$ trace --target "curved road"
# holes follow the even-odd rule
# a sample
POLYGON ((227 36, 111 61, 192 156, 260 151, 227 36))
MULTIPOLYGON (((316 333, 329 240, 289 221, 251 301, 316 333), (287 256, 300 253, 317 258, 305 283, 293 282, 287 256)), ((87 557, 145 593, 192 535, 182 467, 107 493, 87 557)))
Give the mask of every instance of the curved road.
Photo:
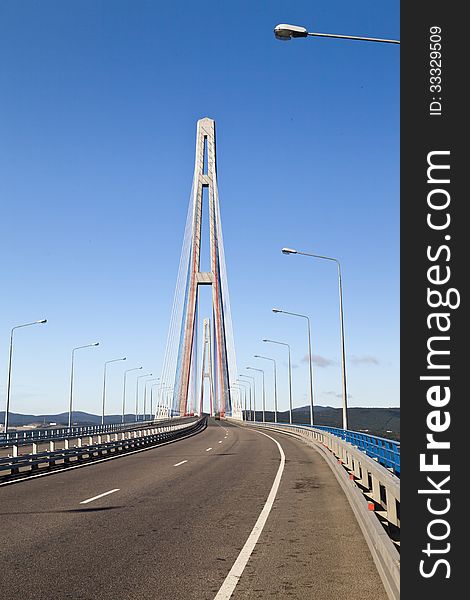
MULTIPOLYGON (((250 534, 265 504, 280 464, 280 452, 274 441, 255 430, 210 420, 208 428, 196 436, 158 448, 113 460, 0 487, 2 594, 9 599, 138 600, 213 600, 250 534)), ((295 439, 270 433, 282 445, 286 460, 277 496, 265 526, 233 594, 233 599, 278 598, 336 600, 383 600, 387 597, 362 534, 346 499, 331 470, 319 454, 295 439)))

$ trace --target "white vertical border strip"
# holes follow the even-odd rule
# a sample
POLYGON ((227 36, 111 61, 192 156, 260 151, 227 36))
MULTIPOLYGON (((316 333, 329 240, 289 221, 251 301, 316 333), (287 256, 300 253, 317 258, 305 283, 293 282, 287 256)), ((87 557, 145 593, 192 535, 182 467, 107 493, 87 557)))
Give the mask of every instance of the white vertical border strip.
POLYGON ((277 445, 281 458, 279 467, 270 492, 263 508, 246 542, 221 587, 214 598, 214 600, 229 600, 233 593, 237 584, 241 577, 249 559, 260 536, 267 520, 275 500, 285 465, 285 454, 279 442, 272 437, 262 432, 258 431, 256 432, 269 438, 277 445))

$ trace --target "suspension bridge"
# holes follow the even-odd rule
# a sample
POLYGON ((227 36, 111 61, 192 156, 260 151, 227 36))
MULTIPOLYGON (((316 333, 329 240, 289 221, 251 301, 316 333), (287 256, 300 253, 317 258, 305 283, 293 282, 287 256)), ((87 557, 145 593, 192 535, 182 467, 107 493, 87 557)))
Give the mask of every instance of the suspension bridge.
POLYGON ((237 381, 237 370, 217 182, 215 122, 207 117, 197 122, 194 176, 154 418, 143 422, 50 429, 27 433, 9 432, 0 439, 0 492, 2 499, 2 543, 3 594, 10 598, 136 599, 146 598, 174 600, 284 598, 335 600, 380 600, 399 598, 400 444, 342 429, 249 421, 237 381), (210 313, 199 315, 201 287, 210 287, 210 313), (207 246, 210 267, 204 271, 200 252, 207 246), (208 232, 203 227, 203 210, 208 210, 208 232))

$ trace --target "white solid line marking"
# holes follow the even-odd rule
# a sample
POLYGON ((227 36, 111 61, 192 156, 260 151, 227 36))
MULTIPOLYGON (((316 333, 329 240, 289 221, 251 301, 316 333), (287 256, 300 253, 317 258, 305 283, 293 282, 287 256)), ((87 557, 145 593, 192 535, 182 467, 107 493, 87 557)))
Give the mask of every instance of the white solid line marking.
POLYGON ((220 444, 223 442, 221 441, 217 442, 220 444))
POLYGON ((80 504, 86 504, 103 497, 113 493, 119 491, 119 488, 115 489, 113 489, 109 491, 103 493, 96 496, 80 502, 80 504))
POLYGON ((210 447, 206 449, 206 452, 212 450, 212 447, 210 447))
POLYGON ((186 460, 184 460, 172 466, 176 467, 181 465, 189 461, 186 460))
POLYGON ((279 442, 270 436, 262 432, 257 432, 273 440, 278 447, 280 453, 281 459, 279 467, 270 492, 266 502, 245 544, 218 592, 213 600, 229 600, 233 593, 238 582, 242 575, 248 561, 259 538, 272 508, 278 490, 285 464, 285 454, 279 442))

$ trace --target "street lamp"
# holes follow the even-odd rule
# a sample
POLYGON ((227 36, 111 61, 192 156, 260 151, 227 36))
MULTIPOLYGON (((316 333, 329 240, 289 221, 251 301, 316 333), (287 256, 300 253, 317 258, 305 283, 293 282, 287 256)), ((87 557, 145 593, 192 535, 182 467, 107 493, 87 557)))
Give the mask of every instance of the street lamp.
POLYGON ((250 416, 251 416, 251 386, 250 382, 244 381, 240 381, 242 380, 238 379, 238 385, 239 385, 243 386, 239 389, 244 389, 245 408, 245 420, 248 421, 250 416), (247 409, 247 389, 249 392, 249 412, 247 409))
POLYGON ((161 413, 161 418, 168 418, 169 416, 169 408, 166 404, 166 400, 165 391, 167 386, 163 380, 161 380, 160 383, 159 393, 158 395, 159 401, 158 399, 159 413, 161 413))
POLYGON ((289 344, 282 342, 269 339, 263 339, 262 341, 264 342, 277 344, 285 346, 288 348, 288 367, 289 389, 289 423, 292 424, 292 378, 291 355, 291 349, 289 344))
POLYGON ((72 351, 71 367, 70 388, 69 406, 68 425, 69 430, 72 425, 73 398, 73 389, 74 367, 74 355, 75 351, 81 349, 91 347, 99 346, 99 342, 95 342, 95 343, 73 348, 72 351))
POLYGON ((250 370, 254 370, 259 372, 262 373, 262 382, 263 388, 262 387, 263 394, 262 411, 263 421, 264 424, 265 420, 265 403, 266 405, 265 398, 265 375, 264 370, 247 366, 249 367, 245 367, 250 370))
POLYGON ((153 388, 160 385, 160 378, 157 378, 156 383, 153 383, 150 387, 150 405, 151 403, 150 410, 150 415, 153 415, 153 419, 157 418, 156 417, 157 407, 155 404, 155 409, 154 413, 152 410, 153 404, 153 388))
POLYGON ((242 374, 238 376, 241 377, 246 378, 250 380, 250 410, 253 423, 256 419, 256 393, 255 378, 251 376, 242 374), (252 394, 251 381, 253 384, 253 409, 252 411, 251 404, 252 394))
POLYGON ((103 386, 102 401, 102 410, 101 425, 104 425, 105 407, 106 385, 106 378, 107 366, 108 364, 120 361, 125 361, 127 357, 115 359, 108 361, 107 360, 104 364, 103 386))
POLYGON ((171 396, 170 392, 174 389, 173 386, 167 385, 161 388, 161 400, 162 412, 165 406, 167 413, 167 419, 177 415, 173 415, 173 407, 170 408, 171 400, 171 396))
POLYGON ((5 437, 7 437, 8 429, 9 409, 10 399, 11 377, 12 362, 13 340, 13 334, 16 329, 30 326, 38 324, 43 324, 47 323, 47 319, 43 319, 37 321, 16 326, 11 329, 10 337, 9 354, 9 362, 7 384, 6 406, 5 410, 4 427, 4 431, 5 437))
POLYGON ((234 403, 232 407, 232 415, 235 414, 243 413, 243 404, 241 391, 241 387, 236 383, 232 383, 230 390, 231 394, 232 394, 234 399, 234 403), (237 394, 233 394, 234 391, 237 394))
POLYGON ((173 404, 174 386, 168 385, 165 389, 165 402, 168 408, 168 413, 169 417, 176 417, 181 416, 180 413, 179 408, 174 410, 173 408, 173 404))
POLYGON ((306 315, 291 312, 275 308, 273 308, 271 312, 294 316, 304 318, 307 320, 308 338, 308 349, 309 371, 309 380, 310 384, 309 388, 310 396, 310 425, 313 426, 314 424, 314 396, 313 373, 312 357, 311 344, 311 337, 310 318, 306 315))
POLYGON ((238 393, 238 407, 243 417, 243 420, 246 420, 246 411, 247 407, 246 398, 246 389, 238 383, 233 383, 232 386, 238 393), (242 392, 243 390, 243 394, 242 396, 242 392))
POLYGON ((153 375, 152 373, 148 373, 148 374, 141 375, 136 378, 136 396, 135 415, 135 422, 139 421, 138 420, 138 404, 139 380, 142 378, 148 377, 153 375))
POLYGON ((342 360, 342 395, 343 425, 343 429, 348 429, 347 398, 346 360, 345 353, 344 327, 343 304, 342 282, 341 271, 341 266, 338 259, 321 255, 313 254, 304 252, 289 248, 282 248, 282 253, 287 254, 297 254, 335 262, 337 266, 338 278, 339 300, 340 326, 341 362, 342 360))
POLYGON ((309 36, 316 37, 320 37, 335 38, 365 41, 387 43, 396 44, 400 44, 400 40, 390 39, 376 38, 357 36, 322 33, 309 32, 305 27, 286 24, 279 24, 274 29, 275 38, 282 41, 288 41, 293 38, 304 38, 309 36))
POLYGON ((143 412, 143 421, 146 421, 146 404, 147 388, 147 384, 150 382, 159 380, 159 378, 153 378, 155 379, 150 379, 144 382, 144 393, 143 412))
POLYGON ((277 367, 276 360, 272 358, 264 356, 258 355, 254 355, 255 358, 257 358, 271 361, 273 363, 274 371, 274 422, 277 423, 278 402, 277 401, 277 367))
POLYGON ((122 411, 122 415, 121 422, 124 423, 125 415, 126 394, 126 383, 127 373, 133 371, 137 370, 141 370, 143 368, 141 365, 140 367, 124 370, 123 392, 122 411))

